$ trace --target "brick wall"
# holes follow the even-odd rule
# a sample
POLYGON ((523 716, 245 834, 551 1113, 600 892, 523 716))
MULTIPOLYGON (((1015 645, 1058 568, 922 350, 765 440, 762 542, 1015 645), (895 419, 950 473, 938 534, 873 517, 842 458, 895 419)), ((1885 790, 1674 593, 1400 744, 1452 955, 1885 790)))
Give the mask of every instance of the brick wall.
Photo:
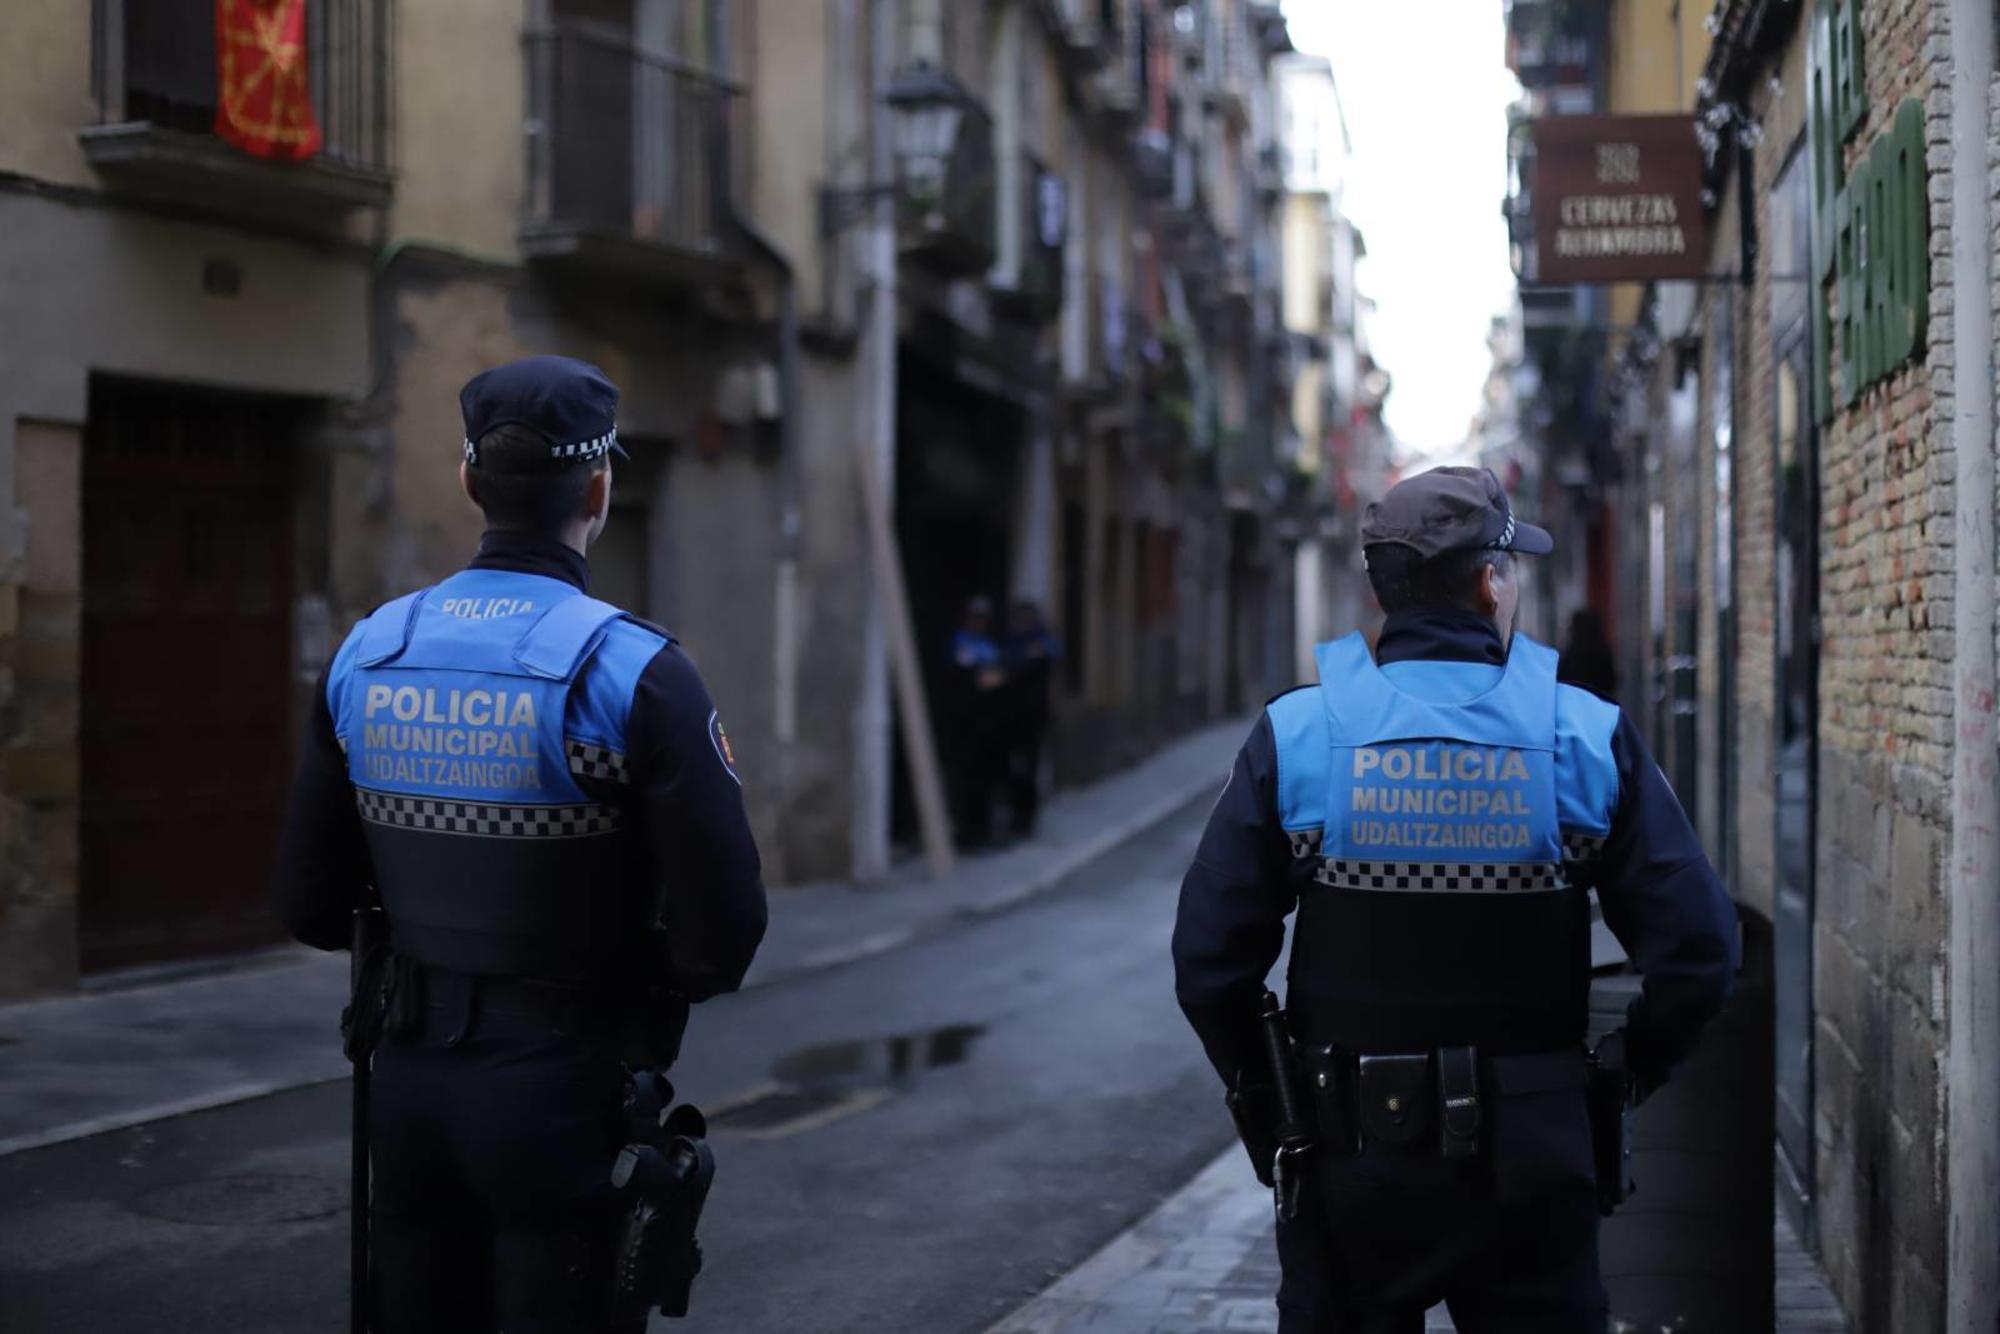
MULTIPOLYGON (((1738 761, 1735 803, 1737 894, 1768 921, 1774 913, 1776 867, 1773 834, 1777 814, 1774 799, 1777 644, 1776 557, 1774 535, 1776 508, 1775 430, 1776 426, 1772 246, 1759 244, 1751 288, 1736 305, 1735 362, 1738 387, 1734 459, 1737 490, 1734 506, 1737 636, 1733 681, 1735 693, 1735 751, 1738 761)), ((1757 234, 1768 241, 1771 222, 1770 194, 1792 147, 1793 136, 1767 132, 1756 151, 1753 174, 1757 234)), ((1776 100, 1765 83, 1754 88, 1750 113, 1762 125, 1774 113, 1776 100)))
POLYGON ((1942 0, 1885 0, 1862 5, 1869 120, 1847 149, 1854 162, 1911 96, 1926 104, 1932 263, 1928 345, 1921 359, 1876 386, 1832 422, 1821 438, 1821 708, 1814 991, 1817 1167, 1824 1262, 1859 1330, 1925 1331, 1942 1328, 1945 1266, 1942 1097, 1944 912, 1940 874, 1949 833, 1952 541, 1950 200, 1947 14, 1942 0))

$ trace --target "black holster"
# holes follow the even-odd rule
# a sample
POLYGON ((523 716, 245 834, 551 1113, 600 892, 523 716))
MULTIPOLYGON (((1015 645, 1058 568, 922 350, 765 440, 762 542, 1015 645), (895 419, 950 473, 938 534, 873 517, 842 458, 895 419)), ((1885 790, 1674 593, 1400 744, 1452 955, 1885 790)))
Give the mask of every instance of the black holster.
POLYGON ((1272 1169, 1279 1146, 1277 1129, 1279 1116, 1275 1088, 1269 1081, 1248 1082, 1244 1071, 1238 1071, 1236 1083, 1226 1095, 1226 1103, 1239 1137, 1248 1154, 1257 1180, 1267 1188, 1274 1185, 1272 1169))
POLYGON ((385 1036, 405 1036, 422 1028, 426 995, 423 967, 413 960, 393 952, 379 924, 356 927, 351 998, 340 1019, 344 1051, 350 1061, 363 1066, 385 1036))
POLYGON ((1608 1218, 1636 1189, 1630 1174, 1629 1115, 1633 1099, 1633 1080, 1626 1063, 1622 1032, 1608 1035, 1588 1054, 1587 1100, 1600 1213, 1608 1218))
POLYGON ((620 1233, 613 1271, 610 1328, 618 1334, 642 1334, 653 1308, 672 1319, 687 1316, 693 1282, 703 1264, 696 1232, 715 1171, 715 1160, 706 1140, 705 1118, 691 1105, 673 1106, 674 1090, 664 1076, 648 1069, 634 1072, 626 1093, 625 1112, 629 1142, 621 1151, 611 1173, 612 1185, 631 1200, 631 1210, 620 1233))
POLYGON ((1241 1069, 1225 1099, 1258 1181, 1272 1188, 1279 1218, 1290 1219, 1297 1209, 1305 1159, 1313 1145, 1312 1107, 1299 1093, 1293 1041, 1286 1018, 1274 994, 1266 990, 1262 995, 1259 1030, 1264 1060, 1241 1069))

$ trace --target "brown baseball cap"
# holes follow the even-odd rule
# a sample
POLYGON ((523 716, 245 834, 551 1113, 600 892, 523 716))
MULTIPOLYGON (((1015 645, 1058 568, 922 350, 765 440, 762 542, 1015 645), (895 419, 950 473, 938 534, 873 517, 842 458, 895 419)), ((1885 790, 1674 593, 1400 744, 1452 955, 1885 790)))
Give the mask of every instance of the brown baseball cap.
POLYGON ((1459 550, 1492 548, 1536 556, 1554 551, 1554 540, 1546 530, 1514 518, 1504 489, 1491 469, 1468 467, 1441 467, 1403 480, 1366 509, 1360 530, 1363 547, 1393 544, 1411 548, 1423 561, 1459 550))

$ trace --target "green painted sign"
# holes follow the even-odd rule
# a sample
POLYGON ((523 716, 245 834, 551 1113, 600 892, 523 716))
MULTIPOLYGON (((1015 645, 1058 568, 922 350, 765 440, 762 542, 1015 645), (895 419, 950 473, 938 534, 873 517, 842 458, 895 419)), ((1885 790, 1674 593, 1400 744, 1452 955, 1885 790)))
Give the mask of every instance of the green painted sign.
POLYGON ((1928 195, 1923 106, 1908 98, 1849 169, 1847 148, 1868 119, 1858 0, 1821 0, 1810 25, 1808 52, 1809 142, 1814 192, 1810 305, 1815 357, 1814 407, 1820 421, 1832 418, 1836 390, 1829 373, 1835 328, 1839 331, 1838 405, 1850 408, 1866 389, 1891 375, 1921 349, 1928 311, 1928 195))

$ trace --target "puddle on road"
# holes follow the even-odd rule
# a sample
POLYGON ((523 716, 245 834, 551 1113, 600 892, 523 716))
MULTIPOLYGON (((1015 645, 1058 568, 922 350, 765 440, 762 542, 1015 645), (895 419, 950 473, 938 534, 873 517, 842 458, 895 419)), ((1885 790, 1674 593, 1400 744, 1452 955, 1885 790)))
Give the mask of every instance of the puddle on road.
POLYGON ((798 1134, 881 1104, 911 1080, 926 1071, 964 1063, 984 1029, 984 1025, 958 1024, 881 1038, 819 1044, 787 1054, 773 1064, 771 1082, 719 1105, 708 1117, 710 1127, 749 1139, 775 1139, 798 1134))

